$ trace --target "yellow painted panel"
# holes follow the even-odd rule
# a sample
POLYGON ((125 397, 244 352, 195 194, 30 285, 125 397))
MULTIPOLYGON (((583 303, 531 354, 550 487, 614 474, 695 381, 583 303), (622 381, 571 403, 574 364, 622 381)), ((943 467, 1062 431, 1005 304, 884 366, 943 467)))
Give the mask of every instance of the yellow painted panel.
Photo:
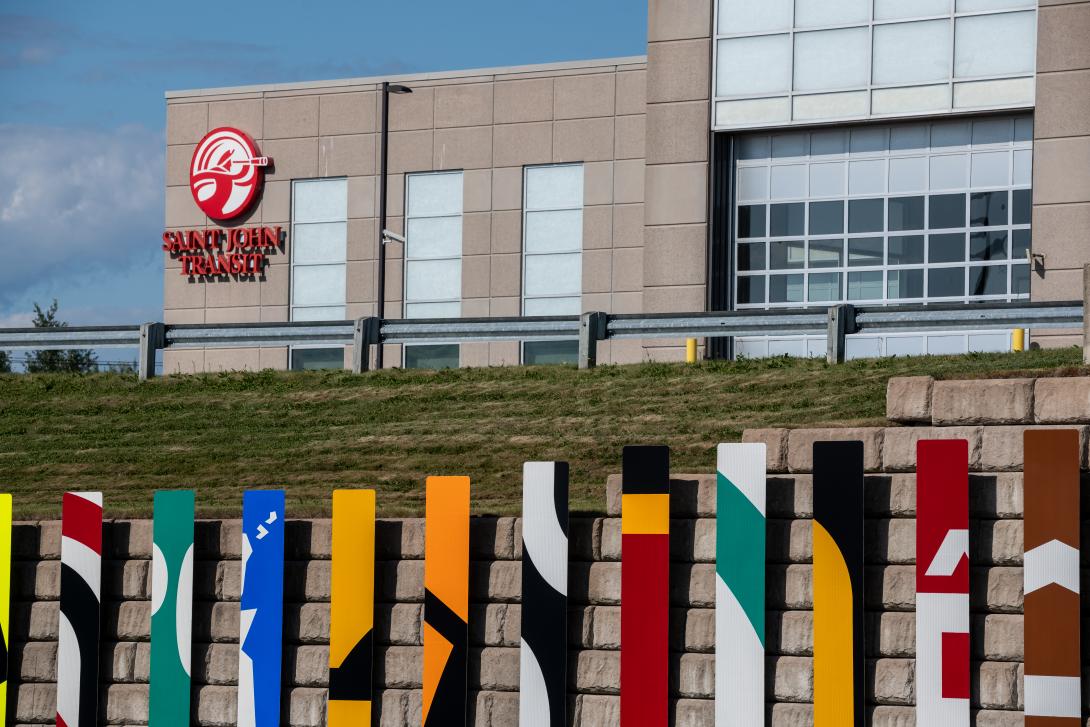
POLYGON ((340 666, 362 637, 372 630, 374 623, 375 535, 376 502, 374 490, 336 490, 333 494, 331 614, 329 663, 331 668, 340 666))
MULTIPOLYGON (((4 655, 9 654, 11 645, 10 634, 10 592, 12 517, 12 496, 8 494, 0 494, 0 636, 4 641, 4 655)), ((6 714, 7 681, 0 682, 0 719, 6 714)))
POLYGON ((849 727, 854 724, 853 613, 852 583, 843 555, 831 535, 815 520, 813 524, 814 652, 814 727, 849 727))
POLYGON ((669 494, 622 494, 622 534, 669 534, 669 494))

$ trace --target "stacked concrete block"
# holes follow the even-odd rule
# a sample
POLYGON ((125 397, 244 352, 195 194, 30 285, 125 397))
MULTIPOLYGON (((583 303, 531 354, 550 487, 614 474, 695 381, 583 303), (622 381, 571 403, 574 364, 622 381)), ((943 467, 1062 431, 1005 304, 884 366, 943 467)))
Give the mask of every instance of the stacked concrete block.
MULTIPOLYGON (((768 443, 767 635, 766 688, 770 726, 799 727, 812 723, 813 676, 811 444, 820 439, 858 439, 865 442, 867 709, 873 727, 898 727, 915 724, 915 444, 921 438, 966 438, 970 453, 972 706, 975 726, 1002 727, 1021 725, 1023 640, 1021 435, 1028 426, 1074 426, 1082 432, 1084 470, 1090 417, 1090 379, 1049 379, 949 384, 925 379, 891 381, 890 419, 915 426, 804 430, 749 430, 743 439, 768 443), (986 394, 1007 402, 1003 408, 978 400, 986 394)), ((605 517, 573 517, 570 537, 569 716, 572 725, 600 727, 619 724, 620 574, 620 479, 608 480, 605 517)), ((671 707, 676 727, 705 727, 713 722, 715 653, 714 642, 715 478, 705 475, 674 475, 671 498, 671 707)), ((471 525, 469 722, 477 727, 517 725, 521 578, 521 527, 519 519, 480 517, 471 525)), ((420 519, 380 520, 377 530, 375 679, 377 724, 390 727, 419 725, 421 704, 424 523, 420 519)), ((150 602, 151 521, 113 521, 105 526, 102 724, 141 725, 147 720, 150 602)), ((11 725, 54 723, 60 526, 58 522, 22 522, 14 532, 11 725)), ((193 688, 195 723, 209 726, 234 725, 240 578, 239 521, 198 521, 196 533, 193 688)), ((331 536, 328 519, 288 522, 285 600, 284 723, 296 727, 324 724, 328 652, 331 536)))

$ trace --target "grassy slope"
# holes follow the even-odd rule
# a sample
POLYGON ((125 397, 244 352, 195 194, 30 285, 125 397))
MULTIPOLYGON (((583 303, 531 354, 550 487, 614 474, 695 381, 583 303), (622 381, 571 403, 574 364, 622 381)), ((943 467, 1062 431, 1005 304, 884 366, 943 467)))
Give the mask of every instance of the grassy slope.
POLYGON ((378 485, 380 511, 386 515, 420 514, 423 506, 423 478, 429 474, 469 474, 473 480, 475 513, 513 513, 520 509, 521 462, 533 459, 567 459, 572 465, 572 509, 602 510, 605 475, 619 470, 620 448, 627 443, 665 443, 671 445, 674 471, 711 471, 716 442, 737 440, 746 427, 882 424, 885 386, 890 376, 924 374, 948 378, 1071 372, 1080 364, 1080 351, 1071 349, 1018 354, 868 360, 830 368, 821 361, 777 359, 691 366, 651 364, 580 371, 564 367, 469 369, 438 372, 392 371, 355 376, 341 372, 297 374, 272 372, 173 377, 142 384, 127 376, 0 376, 0 489, 14 492, 17 517, 57 516, 62 489, 102 489, 106 494, 108 516, 149 514, 153 489, 195 487, 202 515, 238 515, 242 488, 286 486, 289 513, 298 516, 327 513, 333 487, 378 485))

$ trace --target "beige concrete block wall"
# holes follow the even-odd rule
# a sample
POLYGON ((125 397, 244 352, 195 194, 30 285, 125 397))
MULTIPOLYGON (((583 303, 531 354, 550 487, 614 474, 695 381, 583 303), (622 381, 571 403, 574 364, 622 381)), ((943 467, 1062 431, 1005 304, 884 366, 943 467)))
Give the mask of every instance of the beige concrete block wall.
MULTIPOLYGON (((523 171, 526 165, 577 162, 585 164, 583 309, 622 312, 642 311, 643 267, 644 122, 646 67, 643 57, 399 77, 415 93, 391 96, 389 154, 388 227, 403 233, 405 174, 445 170, 463 170, 462 316, 521 315, 523 171)), ((272 258, 265 278, 258 282, 181 278, 178 263, 166 256, 164 314, 168 322, 239 322, 287 319, 290 296, 290 188, 292 179, 346 176, 349 190, 347 314, 350 318, 374 314, 377 285, 377 121, 382 110, 378 83, 373 79, 245 90, 199 91, 172 95, 167 104, 167 228, 210 225, 193 203, 188 188, 188 164, 194 145, 208 129, 221 124, 235 125, 252 134, 261 151, 275 160, 261 200, 239 224, 283 224, 289 237, 284 252, 272 258)), ((238 352, 167 352, 166 372, 256 367, 262 360, 238 352)), ((403 246, 388 245, 385 294, 387 318, 403 315, 403 246)), ((463 345, 462 365, 506 365, 520 362, 517 343, 463 345)), ((619 347, 606 361, 631 362, 641 358, 632 347, 619 347)), ((385 357, 388 367, 402 364, 400 346, 390 346, 385 357)))
MULTIPOLYGON (((1021 436, 1026 427, 1068 425, 1082 431, 1084 471, 1090 427, 1090 378, 960 382, 938 382, 924 378, 891 380, 887 405, 891 426, 848 429, 746 431, 742 439, 768 444, 767 630, 766 691, 770 726, 799 727, 812 724, 812 443, 819 439, 861 439, 865 444, 867 716, 873 727, 914 725, 915 442, 924 437, 964 437, 970 444, 971 673, 973 725, 1009 727, 1022 724, 1023 677, 1021 436)), ((615 475, 606 484, 606 514, 572 518, 570 537, 569 632, 569 720, 580 727, 618 725, 620 638, 620 481, 615 475)), ((714 721, 715 477, 707 474, 674 476, 671 497, 670 706, 678 727, 705 727, 714 721)), ((471 523, 469 700, 470 725, 516 725, 518 705, 521 529, 520 519, 479 517, 471 523)), ((424 526, 421 519, 380 520, 377 529, 375 674, 377 723, 390 727, 420 724, 424 526)), ((151 522, 142 520, 108 522, 105 533, 102 724, 140 725, 146 723, 149 658, 151 522)), ((14 534, 10 725, 51 724, 54 717, 60 529, 57 521, 16 523, 14 534)), ((328 654, 331 533, 329 520, 292 521, 286 530, 284 724, 301 727, 324 725, 328 654)), ((235 723, 240 541, 239 520, 199 521, 196 532, 194 639, 194 723, 211 727, 235 723)))
MULTIPOLYGON (((645 198, 645 224, 643 310, 650 313, 706 310, 709 154, 710 140, 711 43, 713 0, 651 0, 649 4, 645 198)), ((685 360, 684 341, 660 340, 644 342, 644 356, 654 360, 685 360)))
MULTIPOLYGON (((1085 0, 1052 0, 1040 3, 1038 11, 1037 80, 1034 138, 1033 252, 1044 256, 1044 263, 1031 275, 1031 288, 1033 300, 1081 300, 1083 295, 1082 267, 1090 261, 1090 3, 1085 0)), ((1081 331, 1043 330, 1034 333, 1033 340, 1045 346, 1077 345, 1081 331)))

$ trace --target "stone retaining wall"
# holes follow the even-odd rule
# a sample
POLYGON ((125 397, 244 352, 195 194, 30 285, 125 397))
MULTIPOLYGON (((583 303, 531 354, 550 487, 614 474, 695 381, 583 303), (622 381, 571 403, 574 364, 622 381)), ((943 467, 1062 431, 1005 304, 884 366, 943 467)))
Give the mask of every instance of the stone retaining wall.
MULTIPOLYGON (((811 444, 820 439, 862 439, 866 454, 866 584, 869 723, 875 727, 914 726, 914 575, 915 441, 925 437, 964 437, 970 441, 972 701, 975 725, 1010 727, 1022 724, 1022 519, 1021 433, 1028 426, 1066 416, 1081 431, 1085 470, 1090 419, 1090 379, 940 382, 901 379, 890 381, 890 419, 931 425, 843 429, 746 431, 744 440, 768 442, 767 689, 770 725, 800 727, 812 723, 811 444), (997 408, 993 394, 1008 402, 997 408)), ((599 727, 618 724, 620 552, 619 478, 607 483, 607 516, 573 518, 571 530, 569 714, 574 725, 599 727)), ((714 476, 675 475, 672 494, 671 687, 675 725, 701 727, 713 724, 714 668, 714 476)), ((474 518, 471 529, 470 698, 471 725, 502 727, 517 726, 521 522, 513 518, 474 518)), ((420 724, 424 526, 421 519, 381 520, 378 527, 376 645, 377 725, 400 727, 420 724)), ((147 720, 151 521, 116 521, 107 524, 104 566, 103 724, 139 725, 147 720)), ((12 687, 8 724, 53 723, 60 527, 52 521, 18 523, 14 532, 12 687)), ((237 658, 240 522, 204 520, 197 525, 194 643, 194 719, 203 726, 234 725, 237 658)), ((287 531, 284 685, 285 725, 323 725, 327 671, 330 523, 290 520, 287 531)), ((1090 689, 1084 688, 1084 702, 1090 710, 1090 689)))

